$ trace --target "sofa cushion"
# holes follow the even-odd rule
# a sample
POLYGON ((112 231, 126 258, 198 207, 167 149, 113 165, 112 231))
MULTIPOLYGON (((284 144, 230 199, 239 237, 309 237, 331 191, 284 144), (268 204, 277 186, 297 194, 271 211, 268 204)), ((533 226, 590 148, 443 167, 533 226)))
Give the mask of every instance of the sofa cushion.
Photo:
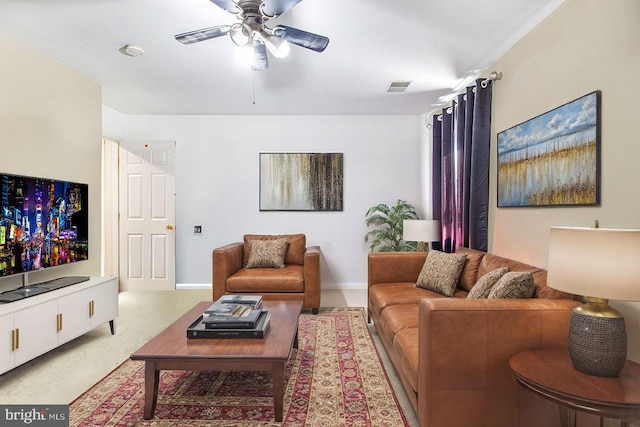
POLYGON ((391 346, 394 340, 395 335, 401 330, 409 328, 418 328, 419 324, 419 304, 411 304, 395 305, 389 306, 382 310, 379 319, 379 327, 378 331, 381 339, 385 341, 388 346, 391 346))
POLYGON ((488 296, 489 299, 498 298, 514 299, 531 298, 533 295, 535 287, 534 285, 533 274, 530 272, 508 272, 502 276, 492 288, 488 296))
POLYGON ((572 295, 556 290, 547 286, 547 270, 527 264, 522 262, 492 254, 487 253, 482 259, 478 271, 479 278, 488 272, 500 267, 508 267, 510 272, 532 272, 534 281, 535 289, 534 297, 538 298, 571 299, 572 295))
POLYGON ((432 290, 446 296, 453 296, 461 273, 464 267, 466 260, 466 254, 453 254, 432 250, 427 257, 416 283, 416 287, 432 290))
POLYGON ((249 257, 251 249, 251 242, 254 240, 274 240, 284 238, 288 239, 289 243, 285 258, 285 264, 291 264, 304 265, 304 257, 306 249, 306 238, 305 234, 294 234, 272 235, 250 234, 246 234, 244 237, 243 260, 243 266, 246 267, 249 257))
POLYGON ((262 268, 241 269, 226 279, 226 289, 227 293, 254 292, 259 293, 263 292, 278 293, 304 292, 304 267, 299 265, 287 265, 284 269, 262 268))
POLYGON ((246 268, 285 268, 285 257, 288 244, 288 239, 265 240, 254 240, 251 246, 249 258, 247 262, 246 268))
POLYGON ((399 282, 395 283, 387 283, 371 285, 369 288, 369 302, 370 308, 374 308, 380 311, 386 307, 391 305, 404 304, 418 304, 421 299, 426 298, 444 298, 444 296, 436 292, 414 286, 416 283, 406 282, 399 282))
POLYGON ((395 336, 393 343, 393 350, 395 354, 395 359, 399 367, 395 369, 401 370, 403 375, 409 382, 414 392, 418 393, 418 376, 419 354, 419 328, 407 328, 399 331, 395 336))
POLYGON ((498 281, 502 277, 508 272, 508 267, 502 267, 487 273, 480 278, 474 285, 467 296, 468 299, 481 299, 488 298, 491 290, 498 281))
POLYGON ((458 246, 454 252, 467 255, 467 259, 459 279, 458 287, 468 292, 470 291, 480 276, 478 274, 479 266, 485 254, 485 252, 458 246))

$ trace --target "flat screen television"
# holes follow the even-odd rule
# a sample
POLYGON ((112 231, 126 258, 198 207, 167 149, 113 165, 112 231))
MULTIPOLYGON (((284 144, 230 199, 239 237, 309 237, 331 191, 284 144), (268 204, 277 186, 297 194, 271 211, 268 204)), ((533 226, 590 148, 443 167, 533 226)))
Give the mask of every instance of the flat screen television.
POLYGON ((21 274, 88 259, 88 184, 41 178, 0 173, 0 278, 17 274, 21 274))

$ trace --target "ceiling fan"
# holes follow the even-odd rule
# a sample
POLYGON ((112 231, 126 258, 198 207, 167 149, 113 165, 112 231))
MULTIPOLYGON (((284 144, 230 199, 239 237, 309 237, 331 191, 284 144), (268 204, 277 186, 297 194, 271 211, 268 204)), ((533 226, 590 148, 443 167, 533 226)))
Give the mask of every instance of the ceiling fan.
POLYGON ((268 67, 267 50, 277 57, 283 57, 288 53, 289 43, 318 52, 324 51, 330 40, 326 37, 283 25, 277 25, 272 28, 266 26, 266 22, 287 12, 302 0, 210 0, 215 4, 226 11, 236 15, 239 21, 232 25, 221 25, 180 34, 174 36, 176 40, 184 44, 190 44, 219 37, 228 34, 236 45, 253 47, 254 63, 252 67, 254 71, 265 71, 268 67))

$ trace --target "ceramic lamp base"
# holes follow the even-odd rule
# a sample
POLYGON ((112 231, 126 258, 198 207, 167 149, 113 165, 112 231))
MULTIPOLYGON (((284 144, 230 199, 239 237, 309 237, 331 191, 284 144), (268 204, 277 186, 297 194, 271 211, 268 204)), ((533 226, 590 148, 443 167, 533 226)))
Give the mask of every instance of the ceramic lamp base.
POLYGON ((589 304, 578 307, 571 315, 569 330, 569 352, 573 365, 577 370, 586 374, 603 377, 616 377, 624 365, 627 353, 627 338, 624 318, 608 306, 605 299, 604 305, 618 315, 610 316, 595 315, 589 311, 589 304))

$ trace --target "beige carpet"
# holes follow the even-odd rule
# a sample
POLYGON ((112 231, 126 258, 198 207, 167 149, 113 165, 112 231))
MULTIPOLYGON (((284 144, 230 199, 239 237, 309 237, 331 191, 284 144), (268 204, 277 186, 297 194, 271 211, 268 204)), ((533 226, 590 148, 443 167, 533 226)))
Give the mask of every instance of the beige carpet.
MULTIPOLYGON (((138 348, 199 301, 210 300, 211 294, 209 289, 197 290, 157 291, 128 291, 120 293, 119 316, 116 320, 116 334, 111 337, 107 323, 79 338, 0 376, 0 402, 7 404, 68 404, 114 369, 138 348)), ((397 397, 410 426, 417 426, 417 419, 380 342, 374 329, 369 327, 373 338, 397 397)), ((350 299, 338 293, 329 297, 323 294, 323 305, 332 306, 340 306, 350 299)), ((363 297, 359 297, 358 301, 366 301, 366 290, 363 297)))

